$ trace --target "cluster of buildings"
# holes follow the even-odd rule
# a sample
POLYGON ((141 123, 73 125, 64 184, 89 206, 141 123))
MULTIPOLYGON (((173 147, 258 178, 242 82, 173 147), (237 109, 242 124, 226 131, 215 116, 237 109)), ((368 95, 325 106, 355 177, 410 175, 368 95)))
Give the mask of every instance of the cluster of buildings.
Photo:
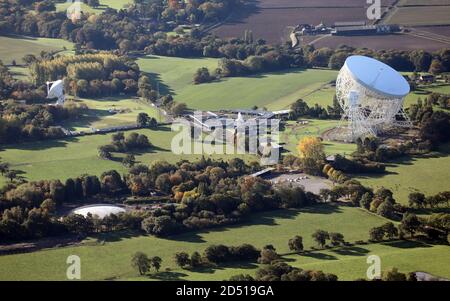
POLYGON ((387 25, 381 24, 373 25, 369 25, 364 21, 354 21, 352 22, 335 22, 333 26, 327 26, 322 22, 316 26, 308 24, 299 24, 294 30, 297 34, 305 36, 312 35, 316 35, 329 34, 337 36, 344 36, 367 35, 374 35, 389 34, 400 31, 400 27, 397 25, 387 25))
POLYGON ((291 110, 272 111, 260 110, 237 109, 235 110, 222 110, 214 112, 209 111, 205 112, 200 112, 200 115, 196 114, 189 114, 185 116, 194 126, 201 127, 203 131, 208 132, 213 131, 215 127, 221 126, 222 127, 227 126, 230 121, 234 120, 234 126, 237 127, 240 125, 249 124, 258 124, 258 121, 265 120, 276 119, 274 118, 282 119, 288 116, 291 110))
MULTIPOLYGON (((290 114, 291 110, 272 111, 237 109, 235 110, 222 110, 215 112, 208 111, 206 112, 201 112, 185 115, 186 118, 193 127, 199 128, 202 132, 211 134, 216 137, 217 135, 217 141, 227 142, 232 141, 236 142, 236 139, 245 132, 246 136, 256 133, 261 136, 261 126, 265 125, 268 133, 271 131, 271 125, 268 123, 273 119, 284 119, 290 114)), ((283 147, 274 141, 271 141, 269 133, 266 137, 267 141, 260 141, 258 145, 264 149, 272 150, 276 149, 281 151, 283 147)))

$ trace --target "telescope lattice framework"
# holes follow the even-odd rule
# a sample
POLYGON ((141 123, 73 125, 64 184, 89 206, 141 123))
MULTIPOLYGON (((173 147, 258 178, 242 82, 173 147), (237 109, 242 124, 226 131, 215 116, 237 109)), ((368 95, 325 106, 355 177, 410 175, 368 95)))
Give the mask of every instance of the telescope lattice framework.
POLYGON ((339 73, 336 83, 336 95, 339 103, 344 112, 341 121, 340 128, 345 128, 344 124, 347 123, 345 140, 349 140, 353 141, 360 137, 371 135, 377 135, 383 131, 393 127, 409 127, 411 124, 403 108, 404 97, 409 94, 410 88, 408 83, 403 76, 392 68, 385 64, 372 58, 361 56, 350 56, 346 61, 339 73))

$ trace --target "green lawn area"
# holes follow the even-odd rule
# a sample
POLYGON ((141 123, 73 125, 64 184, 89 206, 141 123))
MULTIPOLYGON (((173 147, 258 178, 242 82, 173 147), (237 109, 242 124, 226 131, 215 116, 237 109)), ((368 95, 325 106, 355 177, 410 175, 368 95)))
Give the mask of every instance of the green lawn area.
MULTIPOLYGON (((335 120, 317 120, 311 119, 307 125, 295 125, 295 122, 289 121, 284 132, 281 133, 280 140, 285 143, 284 148, 296 155, 298 154, 297 149, 298 142, 305 136, 316 136, 320 137, 322 133, 339 125, 339 121, 335 120)), ((323 143, 325 147, 325 152, 330 155, 333 154, 339 154, 348 155, 352 153, 356 150, 356 145, 329 141, 324 141, 323 143)))
POLYGON ((426 89, 426 90, 431 92, 445 94, 450 95, 450 84, 440 84, 432 87, 426 89))
POLYGON ((69 122, 62 124, 67 128, 73 130, 87 130, 93 127, 99 129, 113 126, 117 126, 135 124, 138 113, 147 113, 150 117, 154 117, 159 121, 163 121, 163 116, 160 116, 156 108, 142 101, 138 98, 108 97, 109 98, 91 99, 78 99, 75 101, 85 103, 89 109, 86 115, 82 118, 78 120, 69 122), (110 109, 117 110, 123 110, 123 112, 114 114, 109 112, 110 109))
POLYGON ((287 256, 286 260, 296 260, 288 264, 308 270, 321 270, 338 275, 339 279, 349 281, 364 278, 366 278, 366 273, 369 266, 366 262, 368 255, 376 255, 380 257, 382 271, 388 270, 394 267, 398 268, 401 272, 406 273, 420 271, 426 272, 436 276, 450 278, 450 246, 446 245, 430 245, 417 242, 412 242, 404 241, 402 242, 392 242, 379 244, 361 245, 339 250, 332 250, 320 252, 315 252, 304 256, 295 255, 287 256))
MULTIPOLYGON (((59 179, 64 180, 70 177, 75 177, 86 173, 95 175, 99 175, 103 172, 108 170, 115 169, 121 173, 125 172, 126 168, 121 164, 121 160, 125 154, 115 154, 115 160, 103 160, 98 157, 98 147, 107 144, 111 142, 111 134, 104 134, 69 138, 58 140, 51 140, 18 144, 1 147, 0 156, 5 162, 9 162, 13 169, 23 170, 25 178, 29 180, 50 179, 59 179)), ((135 131, 147 135, 150 141, 155 146, 151 149, 134 154, 136 155, 136 160, 144 164, 149 164, 153 161, 158 160, 166 160, 173 163, 177 162, 182 159, 195 160, 200 159, 202 155, 177 155, 171 152, 171 143, 172 137, 177 133, 171 131, 170 127, 161 127, 156 130, 144 129, 135 131)), ((239 157, 248 160, 257 160, 256 157, 249 155, 224 155, 217 154, 210 156, 214 159, 230 159, 235 157, 239 157)), ((6 180, 0 176, 0 184, 4 184, 6 180)))
POLYGON ((16 79, 29 82, 31 79, 28 66, 21 65, 19 66, 10 66, 8 67, 13 77, 16 79))
POLYGON ((64 47, 68 50, 72 50, 74 45, 70 42, 61 39, 43 38, 39 38, 20 36, 0 36, 0 60, 2 60, 4 64, 8 65, 11 64, 12 60, 16 60, 17 64, 23 64, 22 58, 27 54, 33 54, 39 56, 41 51, 63 51, 64 47))
MULTIPOLYGON (((239 225, 183 234, 166 239, 157 238, 152 236, 132 236, 113 234, 101 236, 100 239, 107 241, 104 245, 96 244, 94 239, 90 239, 85 246, 59 248, 24 254, 0 256, 0 280, 65 280, 66 260, 68 255, 78 255, 81 259, 82 280, 121 279, 128 279, 136 277, 136 272, 130 267, 130 257, 137 251, 145 252, 150 256, 160 256, 163 260, 162 269, 171 268, 170 272, 161 273, 160 277, 165 279, 210 280, 222 280, 239 273, 254 273, 255 264, 239 264, 224 268, 194 272, 185 271, 176 267, 173 258, 175 252, 184 251, 191 253, 195 251, 203 251, 208 245, 215 244, 237 245, 244 243, 249 243, 259 247, 269 244, 274 245, 280 253, 288 252, 287 241, 295 235, 303 235, 305 248, 310 248, 314 244, 310 235, 317 229, 344 233, 346 241, 367 240, 369 229, 387 222, 382 218, 368 213, 358 208, 340 207, 329 205, 319 205, 301 210, 282 210, 256 214, 248 223, 239 225)), ((427 270, 427 265, 421 265, 422 269, 427 270)))
POLYGON ((450 182, 449 178, 450 170, 450 156, 449 158, 450 145, 442 148, 441 152, 426 158, 410 158, 390 164, 387 169, 388 174, 376 176, 377 175, 359 176, 355 178, 359 180, 365 185, 367 185, 375 189, 383 186, 390 189, 394 192, 394 198, 399 202, 407 205, 409 193, 418 191, 430 195, 436 194, 450 189, 450 182))
POLYGON ((256 105, 261 108, 266 107, 271 110, 287 108, 294 101, 311 93, 325 84, 335 79, 337 75, 337 71, 315 69, 305 70, 292 70, 280 72, 268 73, 246 77, 225 78, 217 82, 198 85, 194 85, 192 81, 193 75, 198 68, 206 67, 213 71, 217 67, 218 59, 190 59, 154 56, 148 56, 137 61, 142 70, 148 72, 151 76, 154 82, 159 82, 159 88, 162 94, 168 92, 173 93, 176 101, 184 102, 191 108, 206 110, 241 108, 250 108, 256 105))

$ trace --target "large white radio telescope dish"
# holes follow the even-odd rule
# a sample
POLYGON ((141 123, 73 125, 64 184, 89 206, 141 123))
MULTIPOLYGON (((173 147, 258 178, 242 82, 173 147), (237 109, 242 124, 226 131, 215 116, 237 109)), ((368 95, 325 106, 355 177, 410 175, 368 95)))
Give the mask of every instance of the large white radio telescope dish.
POLYGON ((56 103, 57 105, 61 105, 63 104, 65 99, 64 94, 64 85, 62 80, 56 80, 58 81, 51 82, 47 82, 47 94, 48 92, 47 98, 51 99, 53 98, 57 98, 57 102, 56 103))
POLYGON ((351 56, 346 60, 344 65, 340 71, 336 83, 336 95, 340 105, 344 112, 342 120, 348 123, 349 136, 347 139, 353 141, 358 138, 367 135, 376 135, 384 129, 394 126, 409 126, 410 122, 403 109, 404 97, 409 94, 410 90, 409 84, 404 77, 391 67, 375 59, 363 56, 351 56))

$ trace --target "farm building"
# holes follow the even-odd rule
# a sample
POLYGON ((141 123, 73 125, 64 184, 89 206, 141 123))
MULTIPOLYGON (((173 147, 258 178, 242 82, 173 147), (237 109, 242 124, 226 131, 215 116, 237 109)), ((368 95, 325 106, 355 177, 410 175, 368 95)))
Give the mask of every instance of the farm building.
POLYGON ((389 34, 398 31, 400 27, 393 25, 366 25, 362 26, 348 26, 336 27, 330 34, 337 36, 347 36, 366 35, 370 35, 389 34))
POLYGON ((342 27, 346 27, 361 26, 365 26, 367 25, 365 21, 351 21, 347 22, 335 22, 334 25, 335 28, 342 27))
POLYGON ((435 82, 435 76, 431 75, 422 75, 419 77, 419 81, 425 83, 431 83, 435 82))

